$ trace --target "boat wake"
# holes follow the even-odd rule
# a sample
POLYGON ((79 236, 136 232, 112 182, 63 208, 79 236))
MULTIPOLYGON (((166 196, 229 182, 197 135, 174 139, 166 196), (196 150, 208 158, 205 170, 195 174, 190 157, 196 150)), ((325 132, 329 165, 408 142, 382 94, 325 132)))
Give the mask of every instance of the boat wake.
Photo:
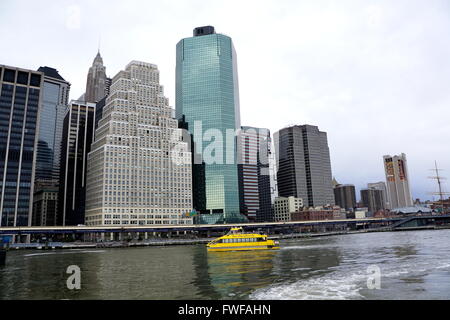
MULTIPOLYGON (((364 272, 347 272, 337 271, 314 277, 289 283, 281 284, 273 284, 265 288, 258 289, 250 295, 250 299, 261 300, 332 300, 365 299, 365 296, 360 292, 367 289, 368 274, 365 269, 364 272)), ((383 284, 385 279, 400 277, 413 277, 419 275, 423 275, 438 270, 446 269, 450 270, 450 263, 446 262, 435 263, 419 264, 411 263, 400 267, 393 265, 385 268, 381 268, 381 285, 384 290, 383 284)))
POLYGON ((69 251, 61 251, 49 252, 35 253, 29 254, 25 254, 24 257, 42 256, 53 255, 70 254, 89 253, 102 253, 107 252, 104 250, 73 250, 69 251))

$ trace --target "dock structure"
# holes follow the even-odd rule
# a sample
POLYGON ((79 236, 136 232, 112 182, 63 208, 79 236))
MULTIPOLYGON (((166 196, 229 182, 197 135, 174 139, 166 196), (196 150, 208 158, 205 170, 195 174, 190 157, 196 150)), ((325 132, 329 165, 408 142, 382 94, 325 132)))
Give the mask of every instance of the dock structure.
POLYGON ((173 225, 118 226, 76 226, 34 227, 0 227, 0 237, 8 236, 14 238, 26 237, 43 235, 49 237, 57 235, 73 236, 82 235, 85 241, 122 241, 128 238, 135 239, 140 237, 148 242, 153 238, 163 237, 176 241, 183 241, 176 238, 188 237, 194 233, 198 237, 209 238, 214 233, 228 231, 232 227, 241 227, 249 231, 262 231, 270 235, 279 235, 305 232, 309 229, 320 230, 324 232, 335 230, 357 229, 387 231, 434 228, 435 227, 450 226, 450 214, 444 215, 430 215, 382 218, 345 219, 335 220, 305 221, 279 222, 231 224, 173 225))

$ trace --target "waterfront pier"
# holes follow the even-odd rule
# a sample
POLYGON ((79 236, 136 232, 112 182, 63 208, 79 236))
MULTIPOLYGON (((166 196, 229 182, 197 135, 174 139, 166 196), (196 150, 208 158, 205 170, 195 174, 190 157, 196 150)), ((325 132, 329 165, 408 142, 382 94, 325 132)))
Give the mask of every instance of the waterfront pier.
POLYGON ((277 222, 233 224, 192 225, 124 226, 67 226, 45 227, 0 227, 0 237, 10 243, 31 243, 35 242, 37 247, 51 248, 53 242, 72 243, 77 242, 99 244, 117 243, 119 247, 122 243, 150 245, 164 245, 168 243, 181 244, 193 244, 206 242, 208 238, 214 237, 227 231, 232 227, 242 227, 247 231, 263 232, 273 237, 283 238, 284 236, 304 234, 322 234, 339 232, 344 233, 354 231, 388 231, 439 228, 450 227, 450 214, 445 215, 438 215, 380 218, 350 219, 310 221, 277 222))

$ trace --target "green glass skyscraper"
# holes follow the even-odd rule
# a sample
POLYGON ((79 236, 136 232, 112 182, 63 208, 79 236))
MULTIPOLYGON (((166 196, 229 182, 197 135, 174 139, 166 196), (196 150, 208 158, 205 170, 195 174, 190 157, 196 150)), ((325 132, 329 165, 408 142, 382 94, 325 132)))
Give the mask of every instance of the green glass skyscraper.
POLYGON ((194 143, 193 190, 194 209, 203 214, 224 214, 226 222, 231 222, 234 217, 239 217, 239 192, 236 137, 226 140, 227 132, 240 130, 240 114, 237 67, 236 55, 231 38, 221 34, 216 34, 212 26, 194 28, 194 37, 182 39, 177 45, 176 64, 176 114, 193 138, 194 143), (206 153, 209 144, 216 142, 218 133, 223 137, 223 158, 212 163, 208 161, 206 153))

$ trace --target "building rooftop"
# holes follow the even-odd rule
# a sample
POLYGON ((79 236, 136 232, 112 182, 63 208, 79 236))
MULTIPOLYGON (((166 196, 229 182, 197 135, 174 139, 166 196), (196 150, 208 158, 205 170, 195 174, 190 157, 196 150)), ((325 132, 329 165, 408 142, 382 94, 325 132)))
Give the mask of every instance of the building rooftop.
POLYGON ((37 71, 41 72, 45 74, 45 76, 60 80, 65 81, 66 81, 59 73, 55 68, 47 67, 49 66, 43 66, 45 67, 40 67, 37 71))
POLYGON ((207 35, 214 34, 215 34, 215 30, 213 26, 201 26, 203 27, 198 27, 193 30, 193 33, 194 37, 207 35))

